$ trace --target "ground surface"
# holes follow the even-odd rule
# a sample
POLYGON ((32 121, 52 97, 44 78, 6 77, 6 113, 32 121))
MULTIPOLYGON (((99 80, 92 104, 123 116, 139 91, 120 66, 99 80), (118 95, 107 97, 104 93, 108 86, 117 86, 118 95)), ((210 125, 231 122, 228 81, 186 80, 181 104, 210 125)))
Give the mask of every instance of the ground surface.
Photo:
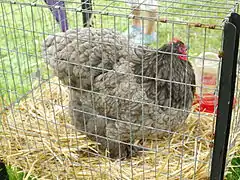
MULTIPOLYGON (((11 103, 18 102, 26 93, 30 92, 34 89, 33 85, 33 81, 38 81, 40 77, 44 79, 50 78, 51 74, 46 68, 41 58, 41 43, 45 35, 43 32, 51 34, 60 30, 56 25, 51 13, 48 9, 35 7, 4 4, 0 4, 0 112, 7 106, 11 103)), ((220 25, 223 17, 227 15, 228 11, 224 9, 222 4, 218 4, 223 0, 207 1, 198 1, 180 0, 181 3, 165 2, 161 2, 159 9, 160 18, 166 18, 175 21, 211 24, 216 24, 220 25), (207 16, 212 18, 205 18, 207 16)), ((179 37, 190 46, 189 55, 193 57, 189 59, 192 60, 203 51, 211 51, 217 53, 221 48, 221 30, 213 30, 201 28, 189 27, 185 25, 159 23, 157 28, 158 32, 158 42, 152 45, 158 48, 164 43, 170 40, 172 36, 179 37)), ((129 13, 128 7, 123 3, 104 0, 96 0, 94 9, 103 12, 109 12, 109 14, 103 13, 102 15, 96 14, 94 19, 95 27, 102 28, 113 28, 119 31, 125 31, 130 23, 123 15, 129 13), (113 14, 118 14, 118 17, 113 18, 113 14)), ((240 158, 234 158, 232 162, 231 174, 227 175, 228 179, 240 179, 240 158)), ((68 18, 71 29, 82 25, 82 18, 80 12, 77 17, 75 11, 68 11, 68 18)), ((19 171, 7 165, 10 179, 22 179, 23 175, 15 172, 19 171)), ((76 7, 76 3, 69 3, 68 6, 76 7)), ((19 2, 29 2, 29 0, 19 0, 19 2)), ((234 1, 228 1, 231 3, 234 1)))

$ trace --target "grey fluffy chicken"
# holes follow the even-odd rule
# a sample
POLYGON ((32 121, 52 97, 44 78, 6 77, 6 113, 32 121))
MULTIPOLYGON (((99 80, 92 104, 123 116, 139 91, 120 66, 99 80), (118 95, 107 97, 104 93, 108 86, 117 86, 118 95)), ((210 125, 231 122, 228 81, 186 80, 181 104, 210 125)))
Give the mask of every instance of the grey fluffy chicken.
POLYGON ((57 77, 65 84, 69 86, 70 92, 69 108, 72 121, 76 128, 82 132, 84 132, 92 139, 100 143, 101 150, 108 149, 112 158, 121 158, 134 155, 140 149, 130 147, 134 140, 151 137, 162 137, 168 131, 174 131, 182 125, 188 116, 191 108, 195 91, 195 75, 191 64, 187 60, 186 53, 187 49, 183 42, 175 39, 171 42, 164 45, 158 49, 141 46, 135 46, 119 33, 109 29, 80 28, 73 30, 69 30, 64 33, 59 33, 47 37, 43 44, 43 54, 47 62, 52 68, 57 77))

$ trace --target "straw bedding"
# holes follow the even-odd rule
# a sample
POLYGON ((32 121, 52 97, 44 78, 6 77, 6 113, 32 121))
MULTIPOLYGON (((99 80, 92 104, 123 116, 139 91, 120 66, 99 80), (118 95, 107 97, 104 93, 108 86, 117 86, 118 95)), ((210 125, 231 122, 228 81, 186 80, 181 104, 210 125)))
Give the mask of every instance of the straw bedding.
POLYGON ((208 179, 210 168, 210 155, 212 150, 213 130, 214 117, 209 114, 201 113, 201 119, 198 115, 191 114, 188 119, 185 126, 172 136, 156 140, 146 140, 143 146, 156 149, 158 153, 150 152, 144 152, 141 156, 126 160, 121 161, 117 160, 114 161, 102 156, 95 156, 91 153, 98 153, 96 147, 96 143, 89 140, 83 134, 76 132, 71 125, 68 113, 68 89, 58 84, 59 82, 57 78, 53 78, 50 83, 45 83, 26 98, 2 114, 2 127, 0 127, 0 140, 1 144, 0 153, 2 159, 7 163, 20 168, 26 173, 25 178, 31 175, 40 179, 125 179, 168 179, 181 179, 192 179, 194 178, 200 180, 208 179))

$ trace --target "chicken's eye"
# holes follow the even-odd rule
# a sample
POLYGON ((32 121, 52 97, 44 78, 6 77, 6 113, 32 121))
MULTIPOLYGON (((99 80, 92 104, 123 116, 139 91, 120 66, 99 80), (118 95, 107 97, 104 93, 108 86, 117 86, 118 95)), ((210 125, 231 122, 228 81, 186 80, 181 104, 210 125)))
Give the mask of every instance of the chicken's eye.
POLYGON ((181 53, 183 53, 187 51, 186 47, 181 45, 178 46, 178 51, 181 53))

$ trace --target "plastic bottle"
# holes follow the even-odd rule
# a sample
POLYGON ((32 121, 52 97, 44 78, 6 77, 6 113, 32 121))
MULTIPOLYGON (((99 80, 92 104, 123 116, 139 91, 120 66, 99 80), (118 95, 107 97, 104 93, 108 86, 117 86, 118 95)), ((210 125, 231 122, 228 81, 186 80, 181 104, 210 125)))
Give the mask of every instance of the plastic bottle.
POLYGON ((202 53, 196 58, 194 62, 194 66, 196 77, 196 85, 198 86, 196 89, 196 93, 199 94, 201 93, 201 89, 203 94, 214 94, 216 88, 218 75, 219 69, 219 60, 218 54, 210 52, 207 52, 206 51, 204 59, 203 56, 204 54, 202 53))
MULTIPOLYGON (((199 87, 196 87, 196 91, 194 104, 198 103, 199 105, 196 110, 198 111, 210 113, 217 112, 218 102, 218 97, 215 93, 215 91, 217 87, 217 81, 218 75, 220 71, 219 64, 220 66, 220 60, 217 53, 207 52, 205 54, 205 58, 203 58, 203 53, 202 53, 195 59, 194 64, 193 62, 196 78, 196 85, 199 87)), ((234 108, 237 102, 235 97, 234 96, 233 107, 234 108)))

